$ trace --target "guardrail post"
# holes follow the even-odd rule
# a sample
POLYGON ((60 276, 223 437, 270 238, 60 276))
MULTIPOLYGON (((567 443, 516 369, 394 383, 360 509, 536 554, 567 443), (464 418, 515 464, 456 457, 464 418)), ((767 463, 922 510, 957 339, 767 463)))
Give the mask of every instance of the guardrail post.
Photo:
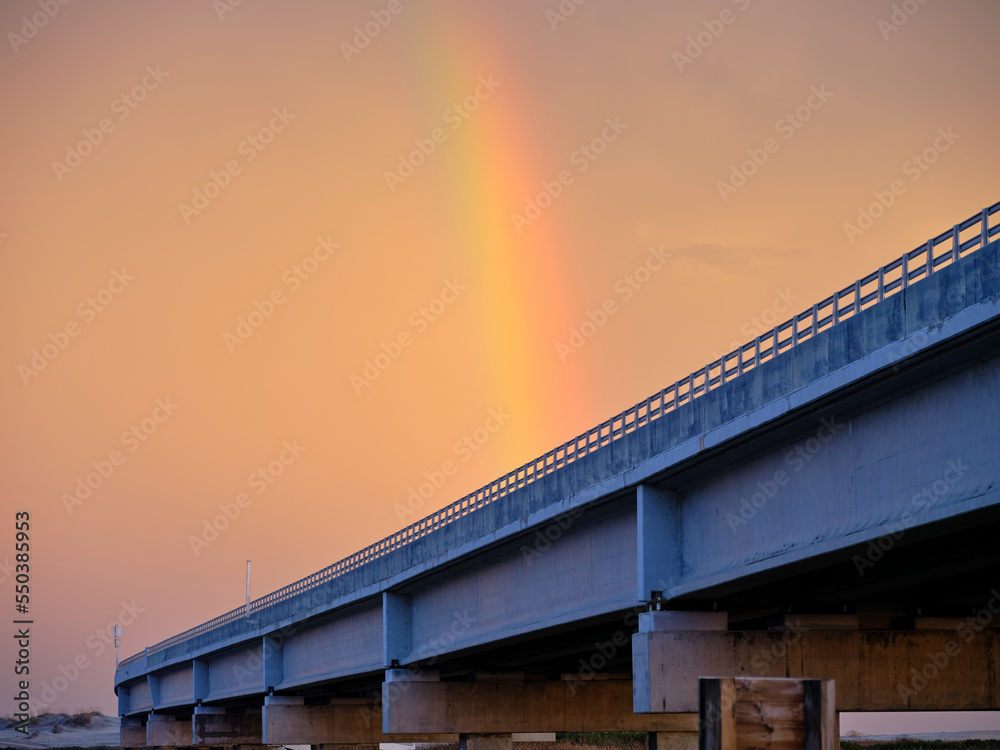
POLYGON ((952 250, 953 254, 952 261, 957 262, 960 257, 960 223, 953 226, 953 246, 952 250))
POLYGON ((981 247, 985 247, 989 241, 989 229, 988 225, 989 213, 989 208, 982 208, 981 217, 981 247))
POLYGON ((929 239, 926 244, 927 249, 926 270, 926 277, 929 277, 934 271, 934 259, 933 255, 934 243, 933 239, 929 239))

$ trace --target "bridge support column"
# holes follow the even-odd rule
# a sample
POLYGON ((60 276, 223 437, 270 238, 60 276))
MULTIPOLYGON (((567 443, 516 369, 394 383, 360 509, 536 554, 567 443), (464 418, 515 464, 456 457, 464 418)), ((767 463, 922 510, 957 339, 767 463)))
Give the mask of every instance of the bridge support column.
POLYGON ((152 747, 189 747, 193 745, 192 738, 192 723, 191 718, 179 717, 168 714, 149 714, 146 726, 147 733, 145 745, 152 747))
POLYGON ((266 696, 262 716, 262 738, 267 745, 309 745, 327 750, 345 750, 349 746, 377 749, 380 743, 454 743, 458 741, 458 733, 416 733, 390 736, 382 732, 382 710, 375 702, 365 699, 335 699, 330 705, 304 705, 304 698, 292 696, 266 696))
POLYGON ((140 717, 123 717, 120 723, 120 746, 124 748, 142 748, 146 746, 146 742, 147 736, 145 722, 140 717))
POLYGON ((248 747, 262 745, 262 725, 261 714, 254 709, 242 714, 227 714, 224 708, 196 706, 192 720, 193 745, 216 745, 248 747))
POLYGON ((513 739, 511 734, 460 734, 459 745, 459 750, 512 750, 513 746, 513 739))
MULTIPOLYGON (((663 655, 650 649, 650 635, 654 633, 726 631, 728 627, 728 614, 723 612, 652 611, 639 614, 639 632, 633 635, 633 680, 635 688, 633 694, 633 710, 637 713, 645 713, 676 710, 657 703, 657 699, 669 686, 670 677, 661 674, 665 665, 659 660, 663 655)), ((698 705, 695 701, 687 711, 696 710, 698 705)), ((663 741, 668 743, 676 738, 663 737, 663 741)), ((658 747, 649 750, 664 750, 658 747)))

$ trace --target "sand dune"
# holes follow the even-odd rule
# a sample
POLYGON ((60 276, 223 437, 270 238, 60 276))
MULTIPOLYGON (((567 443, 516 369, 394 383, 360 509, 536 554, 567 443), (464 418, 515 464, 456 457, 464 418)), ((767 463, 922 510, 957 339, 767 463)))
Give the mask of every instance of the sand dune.
POLYGON ((120 723, 118 718, 99 715, 93 717, 89 726, 72 726, 67 723, 68 716, 64 714, 48 714, 31 721, 26 735, 14 729, 12 722, 0 722, 0 747, 25 748, 44 748, 118 746, 120 739, 119 729, 120 723))

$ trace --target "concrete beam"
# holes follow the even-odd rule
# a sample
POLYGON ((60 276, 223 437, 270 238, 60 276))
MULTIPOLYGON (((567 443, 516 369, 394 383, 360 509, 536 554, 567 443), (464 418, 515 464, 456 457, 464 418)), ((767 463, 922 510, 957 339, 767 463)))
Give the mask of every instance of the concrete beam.
POLYGON ((208 696, 210 687, 209 676, 209 666, 206 661, 195 659, 192 663, 193 697, 196 702, 206 699, 208 696))
POLYGON ((399 663, 405 660, 411 649, 411 635, 412 607, 410 597, 390 591, 383 591, 383 662, 385 667, 391 667, 394 661, 399 663))
POLYGON ((120 723, 120 746, 124 748, 141 748, 146 746, 147 735, 145 724, 141 718, 123 717, 120 723))
POLYGON ((264 636, 262 641, 263 683, 266 690, 271 691, 284 680, 283 655, 284 639, 268 636, 264 636))
POLYGON ((260 712, 255 709, 249 709, 247 713, 239 714, 228 714, 217 709, 205 709, 197 706, 192 721, 193 745, 262 745, 262 718, 260 712))
POLYGON ((804 628, 783 631, 677 632, 641 632, 633 635, 633 660, 636 712, 682 712, 698 710, 698 677, 717 676, 789 677, 836 680, 836 707, 838 711, 887 711, 1000 710, 1000 630, 907 631, 810 631, 804 628))
POLYGON ((516 732, 663 731, 697 731, 697 705, 685 715, 634 714, 632 710, 632 680, 620 680, 603 680, 432 682, 383 683, 383 729, 391 733, 407 733, 509 734, 516 732))
POLYGON ((117 693, 118 715, 124 717, 128 715, 131 709, 130 702, 130 690, 128 686, 124 684, 122 684, 117 687, 117 693))
POLYGON ((647 484, 639 484, 637 488, 637 597, 640 602, 652 599, 651 591, 663 591, 674 585, 679 578, 682 564, 681 554, 682 546, 680 512, 677 494, 668 490, 662 490, 647 484))
POLYGON ((268 704, 264 706, 262 714, 263 742, 269 745, 343 745, 347 744, 364 745, 377 745, 381 743, 458 743, 458 733, 415 733, 387 735, 382 732, 382 715, 376 703, 366 700, 354 701, 339 701, 332 705, 288 705, 268 704))
POLYGON ((190 717, 179 717, 167 714, 150 714, 146 724, 146 740, 145 745, 153 747, 187 747, 192 746, 192 725, 190 717))

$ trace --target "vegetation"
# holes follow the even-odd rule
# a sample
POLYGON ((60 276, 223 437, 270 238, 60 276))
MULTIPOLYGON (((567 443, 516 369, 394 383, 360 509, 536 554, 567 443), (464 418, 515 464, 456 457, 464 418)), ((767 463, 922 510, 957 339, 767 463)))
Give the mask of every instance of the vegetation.
POLYGON ((841 741, 841 750, 1000 750, 1000 740, 987 740, 925 741, 905 739, 891 742, 841 741))

